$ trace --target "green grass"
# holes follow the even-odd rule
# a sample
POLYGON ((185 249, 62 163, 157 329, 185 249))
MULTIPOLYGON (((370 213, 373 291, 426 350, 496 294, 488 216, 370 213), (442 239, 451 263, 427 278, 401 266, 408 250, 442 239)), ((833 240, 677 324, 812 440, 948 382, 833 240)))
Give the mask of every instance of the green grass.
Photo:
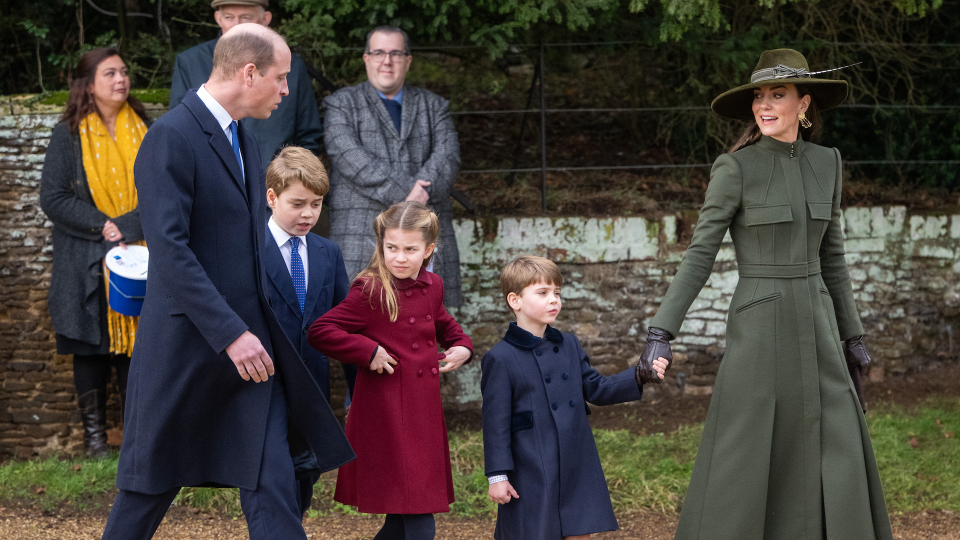
MULTIPOLYGON (((156 103, 165 105, 169 102, 170 90, 167 88, 158 88, 156 89, 132 89, 130 93, 144 103, 156 103)), ((69 91, 65 90, 61 90, 38 95, 36 97, 41 104, 48 105, 65 106, 69 98, 69 91)))
MULTIPOLYGON (((892 406, 881 406, 869 412, 868 420, 889 510, 893 513, 939 510, 960 511, 960 399, 931 401, 926 406, 909 410, 892 406)), ((703 425, 682 427, 673 433, 640 436, 624 431, 595 430, 595 435, 615 510, 619 513, 649 509, 672 515, 677 512, 688 484, 703 425)), ((47 458, 43 460, 10 462, 0 468, 0 502, 11 499, 28 502, 44 509, 53 509, 64 503, 85 509, 98 496, 113 488, 118 460, 115 455, 105 460, 47 458)), ((483 472, 482 438, 479 432, 457 431, 449 434, 456 501, 451 508, 451 515, 462 517, 493 516, 496 506, 487 499, 487 482, 483 472)), ((234 516, 241 515, 238 489, 187 488, 181 491, 176 501, 178 505, 234 516)), ((354 508, 334 502, 335 474, 326 474, 315 487, 314 507, 307 516, 359 515, 354 508)))

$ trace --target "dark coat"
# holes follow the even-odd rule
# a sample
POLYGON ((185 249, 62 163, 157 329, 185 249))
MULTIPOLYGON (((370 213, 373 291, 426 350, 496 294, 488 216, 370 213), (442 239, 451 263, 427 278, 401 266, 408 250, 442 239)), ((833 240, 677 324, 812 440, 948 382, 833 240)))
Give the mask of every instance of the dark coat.
POLYGON ((393 323, 381 307, 378 287, 365 293, 362 280, 355 281, 346 299, 315 322, 309 333, 309 340, 312 345, 331 357, 360 366, 346 429, 347 435, 357 454, 357 460, 339 469, 335 501, 357 507, 360 512, 412 514, 447 512, 454 498, 446 425, 441 401, 439 363, 445 356, 436 349, 438 344, 445 349, 458 345, 472 349, 472 342, 443 307, 444 285, 437 275, 421 270, 418 278, 397 281, 399 308, 398 320, 393 323), (380 374, 368 368, 378 345, 398 361, 394 374, 380 374))
POLYGON ((520 497, 500 506, 494 535, 497 540, 558 540, 564 537, 614 530, 618 528, 596 446, 588 419, 588 404, 608 405, 641 399, 642 391, 634 379, 634 367, 606 378, 594 369, 576 337, 548 326, 544 338, 539 338, 511 323, 505 336, 482 359, 483 431, 485 470, 487 475, 506 474, 520 497))
POLYGON ((265 277, 261 256, 265 230, 265 185, 256 140, 242 125, 238 133, 247 176, 245 183, 227 137, 195 92, 190 92, 182 104, 159 119, 147 134, 135 165, 143 228, 151 252, 147 288, 128 383, 128 402, 117 484, 122 489, 155 495, 178 486, 214 485, 256 489, 264 445, 265 430, 272 385, 282 379, 287 401, 289 419, 313 448, 324 470, 338 467, 354 457, 335 416, 271 311, 263 284, 265 277), (224 349, 248 329, 257 336, 273 360, 279 376, 262 383, 242 380, 224 349))
MULTIPOLYGON (((317 102, 312 87, 310 78, 303 61, 299 55, 291 54, 291 70, 287 77, 289 95, 282 98, 280 105, 267 119, 245 118, 240 122, 254 134, 260 144, 260 159, 265 168, 283 145, 298 145, 316 154, 319 150, 318 140, 324 136, 317 102)), ((169 109, 173 109, 180 103, 189 90, 196 90, 209 79, 212 70, 214 49, 218 40, 214 39, 195 46, 177 55, 171 87, 169 109)))
POLYGON ((371 226, 377 216, 394 204, 404 201, 418 179, 432 182, 426 189, 429 194, 428 206, 437 214, 440 224, 440 234, 432 270, 441 276, 446 290, 444 304, 449 307, 462 305, 462 299, 458 248, 454 231, 450 191, 459 173, 460 159, 458 136, 449 111, 449 101, 427 90, 407 85, 403 89, 400 133, 396 128, 375 88, 368 81, 357 85, 341 89, 324 99, 325 147, 331 160, 329 204, 331 220, 330 238, 342 248, 348 275, 355 278, 367 265, 376 247, 371 226))
POLYGON ((40 195, 41 208, 54 225, 52 234, 53 252, 53 266, 48 297, 48 306, 55 332, 70 339, 99 347, 98 354, 108 354, 110 345, 101 324, 101 311, 106 309, 101 300, 104 283, 102 257, 118 243, 106 242, 102 235, 103 226, 108 219, 116 224, 126 242, 135 242, 143 239, 139 208, 115 218, 109 218, 97 208, 92 199, 82 160, 81 144, 77 133, 70 133, 67 122, 61 122, 54 128, 46 154, 41 178, 40 195))
MULTIPOLYGON (((273 309, 282 328, 298 352, 328 401, 330 397, 329 370, 329 359, 308 344, 307 334, 313 322, 343 300, 349 291, 350 286, 339 247, 333 242, 312 233, 306 235, 309 271, 305 309, 301 312, 292 279, 275 240, 268 227, 265 237, 265 268, 269 278, 265 284, 273 309)), ((343 365, 350 392, 352 392, 357 370, 356 365, 343 365)))
POLYGON ((728 313, 725 354, 717 377, 690 484, 685 497, 676 537, 683 540, 714 539, 890 540, 892 533, 867 425, 845 363, 841 341, 863 334, 845 261, 841 222, 842 167, 838 151, 801 140, 789 144, 764 136, 755 144, 716 159, 695 233, 660 308, 649 324, 678 336, 684 316, 711 273, 723 237, 729 229, 736 251, 739 279, 728 313))

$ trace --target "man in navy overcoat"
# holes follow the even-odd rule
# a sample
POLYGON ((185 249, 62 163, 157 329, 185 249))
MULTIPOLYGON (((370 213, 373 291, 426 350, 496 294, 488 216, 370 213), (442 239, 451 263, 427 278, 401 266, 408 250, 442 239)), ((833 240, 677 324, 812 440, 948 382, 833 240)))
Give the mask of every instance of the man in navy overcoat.
POLYGON ((235 27, 219 40, 211 80, 151 126, 134 166, 144 233, 151 253, 147 289, 130 370, 125 427, 117 480, 119 491, 104 533, 104 539, 149 539, 181 486, 239 487, 251 539, 304 538, 298 506, 290 438, 310 447, 321 470, 334 469, 355 457, 330 407, 277 322, 264 291, 265 276, 261 256, 265 230, 265 184, 257 141, 235 122, 247 116, 266 118, 287 92, 285 77, 290 68, 290 50, 277 34, 261 25, 246 24, 235 27))

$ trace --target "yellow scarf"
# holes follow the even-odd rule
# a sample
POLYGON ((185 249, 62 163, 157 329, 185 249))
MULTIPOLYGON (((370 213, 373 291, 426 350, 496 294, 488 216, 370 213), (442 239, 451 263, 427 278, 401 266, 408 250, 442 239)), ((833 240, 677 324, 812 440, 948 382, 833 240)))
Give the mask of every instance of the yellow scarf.
MULTIPOLYGON (((80 121, 79 126, 83 163, 90 191, 96 207, 111 219, 137 209, 138 198, 134 180, 134 161, 148 127, 126 102, 119 112, 115 125, 116 141, 112 137, 97 112, 93 112, 80 121)), ((122 315, 110 309, 108 303, 108 322, 111 353, 131 355, 133 350, 138 318, 122 315)), ((109 299, 109 272, 104 265, 105 288, 109 299)), ((137 245, 146 245, 141 240, 137 245)))

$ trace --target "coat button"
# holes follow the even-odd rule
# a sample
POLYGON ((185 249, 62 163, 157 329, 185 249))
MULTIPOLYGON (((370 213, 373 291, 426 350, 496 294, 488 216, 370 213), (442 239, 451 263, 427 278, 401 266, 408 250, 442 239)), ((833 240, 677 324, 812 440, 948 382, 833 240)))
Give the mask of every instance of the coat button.
POLYGON ((412 295, 412 291, 408 290, 405 293, 407 297, 413 296, 412 295))
POLYGON ((434 375, 437 375, 438 373, 438 368, 432 368, 431 371, 434 375))
POLYGON ((570 400, 569 405, 570 407, 574 407, 575 406, 575 402, 574 400, 570 400))
POLYGON ((548 375, 545 379, 545 382, 549 384, 551 381, 551 379, 548 375))
POLYGON ((559 347, 554 345, 553 350, 554 353, 558 353, 559 351, 559 347))
POLYGON ((569 377, 567 373, 563 373, 562 375, 562 379, 564 380, 568 380, 569 377))
POLYGON ((415 317, 410 317, 408 322, 411 324, 415 324, 416 320, 415 317))
POLYGON ((556 411, 558 408, 558 407, 557 403, 554 403, 551 405, 552 409, 556 411))
POLYGON ((418 350, 419 349, 419 345, 417 343, 413 343, 412 345, 412 349, 414 350, 418 350))
POLYGON ((309 325, 307 325, 303 327, 303 334, 307 334, 309 329, 309 325))
POLYGON ((423 373, 423 370, 422 369, 417 371, 419 372, 417 373, 418 377, 422 377, 423 373))
POLYGON ((421 289, 422 295, 424 295, 424 296, 428 294, 428 291, 425 289, 421 289))
POLYGON ((432 321, 432 317, 431 315, 427 315, 426 318, 427 322, 432 321))
POLYGON ((429 346, 433 346, 434 344, 435 343, 431 340, 428 340, 427 345, 429 346))

